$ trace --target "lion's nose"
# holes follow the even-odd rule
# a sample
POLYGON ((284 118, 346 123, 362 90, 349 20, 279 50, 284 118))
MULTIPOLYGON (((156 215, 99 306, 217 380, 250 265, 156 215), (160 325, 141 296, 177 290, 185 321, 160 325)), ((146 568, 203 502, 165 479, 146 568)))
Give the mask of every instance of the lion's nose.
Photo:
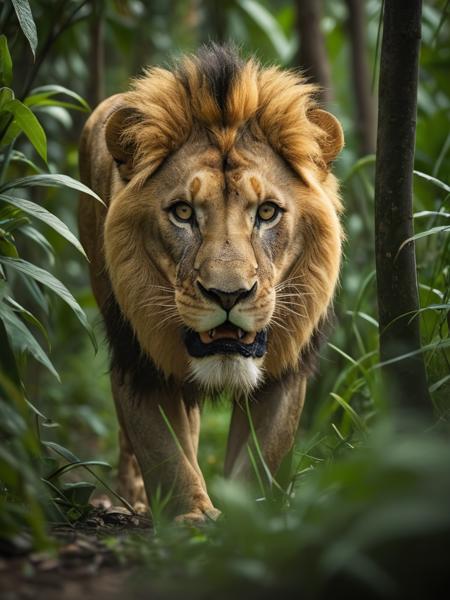
POLYGON ((216 303, 228 312, 239 302, 249 297, 255 293, 257 284, 256 281, 250 289, 243 289, 243 288, 230 292, 221 290, 214 288, 206 288, 198 281, 198 286, 202 294, 208 299, 216 303))

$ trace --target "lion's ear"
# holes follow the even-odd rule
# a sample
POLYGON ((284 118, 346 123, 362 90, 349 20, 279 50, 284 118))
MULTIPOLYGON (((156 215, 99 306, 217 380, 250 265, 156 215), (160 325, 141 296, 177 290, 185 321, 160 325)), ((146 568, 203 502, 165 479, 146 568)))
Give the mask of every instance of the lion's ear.
POLYGON ((308 115, 311 121, 320 127, 326 134, 319 142, 322 152, 324 162, 327 166, 335 159, 342 149, 344 144, 344 136, 342 126, 334 115, 322 109, 312 109, 308 115))
POLYGON ((136 110, 128 107, 122 107, 115 110, 110 116, 106 123, 105 130, 105 136, 107 148, 117 165, 121 178, 127 181, 131 179, 133 168, 133 161, 135 149, 133 142, 125 134, 126 128, 136 123, 139 119, 139 115, 136 110))

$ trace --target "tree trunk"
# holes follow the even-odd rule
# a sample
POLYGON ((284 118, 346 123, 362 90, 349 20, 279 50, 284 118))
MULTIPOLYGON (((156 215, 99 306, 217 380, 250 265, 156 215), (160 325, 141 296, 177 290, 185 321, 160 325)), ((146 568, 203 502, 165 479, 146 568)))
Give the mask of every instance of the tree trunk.
POLYGON ((204 7, 205 15, 201 34, 204 42, 208 42, 210 41, 222 44, 227 41, 228 32, 227 29, 227 0, 208 0, 208 2, 204 2, 204 7))
MULTIPOLYGON (((413 169, 415 140, 419 50, 421 31, 421 0, 385 0, 379 86, 379 106, 375 192, 375 238, 381 361, 387 361, 406 353, 417 352, 421 347, 419 320, 417 316, 413 319, 411 313, 419 309, 414 242, 409 242, 399 251, 401 244, 413 235, 412 201, 413 169)), ((385 379, 399 408, 418 410, 424 412, 431 411, 431 407, 423 355, 419 352, 413 356, 392 363, 384 367, 385 379)))
POLYGON ((330 102, 332 98, 332 87, 329 62, 326 51, 325 41, 320 26, 322 4, 320 0, 296 0, 295 4, 296 10, 296 26, 299 38, 299 49, 296 61, 297 65, 301 67, 310 80, 320 85, 322 89, 320 96, 321 101, 326 104, 330 102))
POLYGON ((89 37, 90 41, 89 54, 89 63, 90 67, 87 91, 87 98, 91 107, 94 108, 104 99, 104 51, 103 28, 103 4, 102 0, 91 0, 92 10, 92 14, 89 27, 89 37))
POLYGON ((372 154, 375 150, 375 129, 374 106, 370 81, 370 71, 368 59, 366 28, 365 0, 346 0, 348 15, 348 27, 351 47, 352 79, 356 108, 356 127, 361 155, 372 154))

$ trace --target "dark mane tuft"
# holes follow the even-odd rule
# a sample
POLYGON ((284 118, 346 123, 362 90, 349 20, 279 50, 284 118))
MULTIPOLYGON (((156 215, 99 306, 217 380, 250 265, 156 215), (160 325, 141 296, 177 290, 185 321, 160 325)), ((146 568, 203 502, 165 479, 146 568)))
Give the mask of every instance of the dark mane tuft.
POLYGON ((202 46, 195 55, 195 60, 199 73, 204 79, 221 111, 224 112, 229 91, 234 80, 245 64, 239 55, 237 48, 231 44, 220 45, 215 43, 210 43, 202 46))

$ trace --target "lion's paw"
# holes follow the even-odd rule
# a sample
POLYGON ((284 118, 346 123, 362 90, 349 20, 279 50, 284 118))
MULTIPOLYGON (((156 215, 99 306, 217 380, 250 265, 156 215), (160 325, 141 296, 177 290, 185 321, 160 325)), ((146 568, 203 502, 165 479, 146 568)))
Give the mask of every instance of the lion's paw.
POLYGON ((179 515, 175 519, 176 523, 184 524, 203 525, 209 522, 215 522, 221 516, 221 511, 213 507, 208 509, 203 510, 199 509, 194 509, 193 511, 179 515))

